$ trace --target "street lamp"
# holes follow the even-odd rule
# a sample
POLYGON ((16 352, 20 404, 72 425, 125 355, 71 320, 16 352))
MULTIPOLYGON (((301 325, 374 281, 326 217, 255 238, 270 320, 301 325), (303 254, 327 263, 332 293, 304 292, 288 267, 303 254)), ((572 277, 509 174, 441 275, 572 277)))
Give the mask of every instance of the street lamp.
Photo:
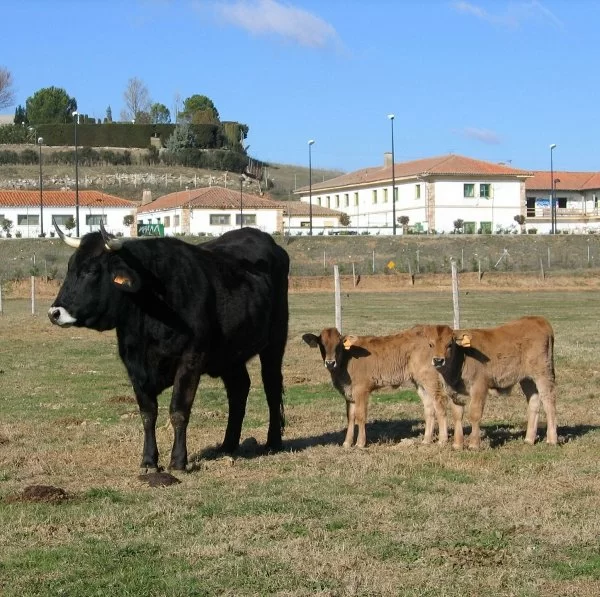
POLYGON ((42 166, 42 146, 44 142, 43 136, 37 139, 37 143, 39 147, 39 185, 40 207, 40 237, 44 237, 43 207, 43 189, 42 166))
POLYGON ((240 228, 244 227, 243 226, 243 190, 242 192, 243 177, 241 176, 239 177, 240 187, 240 228))
POLYGON ((391 123, 391 143, 392 165, 392 208, 393 230, 393 235, 396 235, 396 208, 395 204, 396 200, 395 187, 395 168, 394 145, 394 122, 395 114, 388 114, 388 118, 390 119, 391 123))
POLYGON ((309 235, 312 236, 313 231, 312 224, 313 224, 312 217, 312 168, 311 151, 312 145, 316 142, 312 139, 308 141, 309 155, 309 235))
POLYGON ((78 111, 73 111, 71 115, 75 118, 74 123, 74 137, 75 159, 75 205, 76 217, 75 215, 76 223, 76 236, 79 237, 80 235, 79 208, 79 195, 78 172, 78 154, 77 131, 77 127, 79 115, 78 111))
POLYGON ((551 234, 556 234, 556 215, 555 192, 555 187, 553 167, 553 151, 557 145, 552 143, 550 146, 550 153, 551 175, 551 234))

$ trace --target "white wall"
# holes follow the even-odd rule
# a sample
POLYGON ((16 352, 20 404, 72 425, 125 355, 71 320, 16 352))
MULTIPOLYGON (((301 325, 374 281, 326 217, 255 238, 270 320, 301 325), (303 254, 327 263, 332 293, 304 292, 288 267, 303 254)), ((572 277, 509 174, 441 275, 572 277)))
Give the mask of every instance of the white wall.
MULTIPOLYGON (((80 206, 79 211, 80 224, 79 229, 80 237, 91 231, 99 230, 99 224, 88 224, 89 216, 103 217, 105 227, 109 233, 130 236, 130 227, 124 225, 123 220, 126 215, 135 215, 135 209, 128 208, 102 207, 89 208, 85 206, 80 206)), ((16 237, 18 231, 23 238, 37 238, 41 232, 40 219, 40 207, 0 207, 0 217, 13 221, 13 227, 11 231, 12 236, 16 237), (26 215, 31 223, 18 224, 19 220, 26 215)), ((61 207, 43 206, 43 228, 47 238, 54 229, 52 221, 52 216, 70 216, 75 217, 75 207, 61 207)), ((76 227, 70 233, 75 237, 76 227)), ((61 229, 67 234, 65 227, 61 224, 61 229)))

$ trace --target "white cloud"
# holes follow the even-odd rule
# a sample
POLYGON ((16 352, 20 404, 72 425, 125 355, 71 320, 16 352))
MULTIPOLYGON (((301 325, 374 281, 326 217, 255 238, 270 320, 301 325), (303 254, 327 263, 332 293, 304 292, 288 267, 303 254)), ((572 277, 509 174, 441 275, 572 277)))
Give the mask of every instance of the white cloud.
POLYGON ((478 128, 474 127, 467 127, 459 131, 458 131, 460 135, 468 138, 477 140, 483 143, 492 145, 496 145, 501 143, 501 139, 499 135, 495 132, 487 129, 478 128))
POLYGON ((233 2, 217 2, 213 4, 213 8, 222 19, 255 35, 275 35, 306 47, 321 48, 331 43, 339 45, 338 36, 333 26, 317 16, 307 11, 287 3, 280 2, 276 0, 237 0, 233 2))
POLYGON ((467 1, 460 0, 453 3, 455 10, 475 17, 495 25, 512 28, 517 28, 530 21, 539 20, 552 23, 557 28, 562 29, 564 26, 563 22, 539 0, 528 0, 508 2, 500 12, 490 12, 478 5, 467 1))

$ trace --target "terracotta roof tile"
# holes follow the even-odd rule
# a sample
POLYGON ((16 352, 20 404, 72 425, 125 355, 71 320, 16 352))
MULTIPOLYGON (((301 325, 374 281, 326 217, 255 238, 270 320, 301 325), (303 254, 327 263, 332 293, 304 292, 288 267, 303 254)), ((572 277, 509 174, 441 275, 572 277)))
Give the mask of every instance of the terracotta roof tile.
MULTIPOLYGON (((553 174, 556 181, 557 178, 556 187, 557 190, 581 191, 585 190, 600 189, 600 172, 580 172, 554 171, 553 174)), ((551 188, 551 171, 535 171, 532 177, 527 180, 525 185, 527 190, 540 190, 549 191, 551 188)))
MULTIPOLYGON (((81 207, 93 206, 135 208, 137 203, 98 191, 92 190, 79 190, 79 203, 81 207)), ((0 206, 5 207, 16 207, 39 206, 40 196, 39 190, 14 190, 0 189, 0 206)), ((44 206, 53 207, 71 207, 75 205, 75 191, 70 190, 66 191, 58 190, 42 190, 42 198, 44 206)))
MULTIPOLYGON (((151 212, 161 210, 171 209, 182 206, 196 208, 229 209, 237 209, 240 204, 240 191, 216 186, 184 190, 162 196, 147 204, 140 207, 137 213, 151 212)), ((242 200, 244 208, 257 209, 281 209, 280 204, 268 198, 242 192, 242 200)))
MULTIPOLYGON (((310 212, 309 205, 307 202, 297 201, 286 201, 278 203, 283 209, 283 215, 286 216, 290 215, 293 216, 308 216, 310 212)), ((337 210, 317 205, 313 203, 312 208, 312 212, 313 216, 330 216, 334 217, 342 215, 342 211, 337 210)))
MULTIPOLYGON (((425 176, 462 175, 466 176, 525 177, 531 176, 531 172, 498 164, 470 158, 454 154, 422 159, 394 164, 394 176, 396 180, 425 176)), ((325 190, 346 187, 354 187, 367 184, 379 183, 392 180, 392 164, 388 166, 372 167, 359 170, 322 182, 317 183, 312 185, 312 191, 321 193, 325 190)), ((294 192, 305 194, 309 187, 305 186, 294 192)))

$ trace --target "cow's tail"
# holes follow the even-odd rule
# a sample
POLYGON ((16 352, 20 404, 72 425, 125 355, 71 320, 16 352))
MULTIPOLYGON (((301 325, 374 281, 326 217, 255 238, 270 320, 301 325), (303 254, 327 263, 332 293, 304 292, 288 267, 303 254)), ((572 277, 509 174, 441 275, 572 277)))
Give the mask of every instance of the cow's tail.
POLYGON ((548 354, 548 358, 552 380, 555 381, 555 377, 554 354, 554 335, 550 333, 548 340, 548 344, 547 348, 548 354))

